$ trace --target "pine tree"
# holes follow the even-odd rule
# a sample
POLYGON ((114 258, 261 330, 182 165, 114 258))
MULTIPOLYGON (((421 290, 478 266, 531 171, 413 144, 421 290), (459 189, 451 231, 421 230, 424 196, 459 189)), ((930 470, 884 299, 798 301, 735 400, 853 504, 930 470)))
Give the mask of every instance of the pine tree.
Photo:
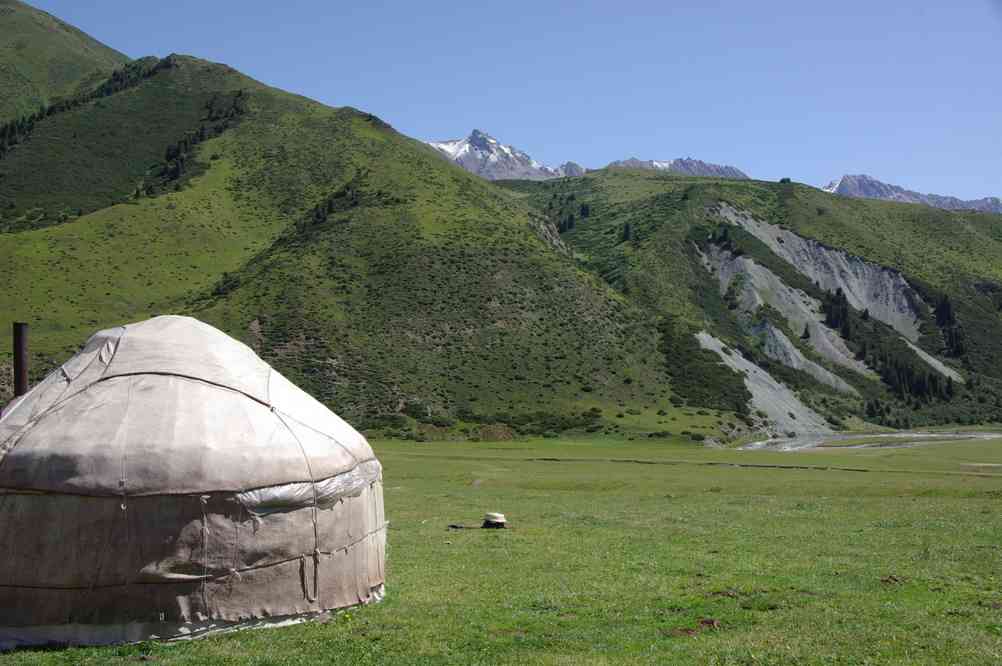
POLYGON ((840 333, 843 338, 848 341, 852 339, 852 335, 853 331, 851 324, 851 320, 846 316, 842 322, 840 329, 840 333))
POLYGON ((956 322, 953 308, 948 296, 944 294, 939 301, 934 311, 937 323, 941 327, 946 327, 953 326, 956 322))

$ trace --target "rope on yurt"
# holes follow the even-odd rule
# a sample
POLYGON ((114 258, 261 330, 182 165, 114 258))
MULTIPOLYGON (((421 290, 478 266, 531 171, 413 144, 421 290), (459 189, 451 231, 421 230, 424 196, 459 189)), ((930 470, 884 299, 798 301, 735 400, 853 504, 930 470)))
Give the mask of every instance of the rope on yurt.
POLYGON ((201 593, 203 605, 206 616, 210 616, 207 598, 208 564, 208 543, 209 533, 207 519, 207 505, 210 495, 201 495, 199 499, 200 503, 202 516, 203 558, 203 571, 201 585, 201 593))
POLYGON ((310 595, 305 579, 306 554, 301 555, 301 565, 304 591, 307 601, 311 603, 319 602, 319 581, 320 545, 318 519, 319 501, 316 483, 309 458, 303 445, 299 438, 280 412, 273 406, 269 407, 296 441, 303 455, 310 481, 313 494, 312 516, 315 544, 313 553, 314 569, 313 594, 310 595))
MULTIPOLYGON (((100 552, 96 569, 88 590, 88 598, 90 598, 96 586, 103 568, 106 554, 110 550, 112 538, 117 521, 111 520, 109 524, 104 546, 100 552)), ((122 491, 120 508, 124 513, 126 509, 127 495, 125 472, 125 447, 123 442, 121 474, 119 485, 122 491)), ((125 409, 126 416, 131 405, 135 379, 131 379, 129 383, 129 389, 127 393, 125 409)), ((128 420, 123 418, 120 428, 125 426, 128 420)), ((126 533, 128 533, 128 527, 127 520, 125 526, 126 533)), ((116 438, 120 433, 116 433, 116 438)))

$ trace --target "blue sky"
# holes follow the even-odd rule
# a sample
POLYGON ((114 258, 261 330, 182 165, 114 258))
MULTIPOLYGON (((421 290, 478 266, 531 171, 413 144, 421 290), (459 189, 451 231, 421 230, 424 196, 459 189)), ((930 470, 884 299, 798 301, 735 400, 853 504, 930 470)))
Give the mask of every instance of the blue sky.
POLYGON ((558 2, 509 0, 503 3, 394 2, 175 0, 169 2, 28 0, 133 57, 185 53, 229 64, 263 82, 334 105, 350 105, 374 113, 408 135, 429 139, 458 138, 476 126, 552 165, 571 159, 592 168, 628 156, 663 159, 686 156, 738 166, 754 177, 821 184, 844 173, 866 173, 913 189, 967 197, 1002 196, 1002 0, 786 2, 558 2))

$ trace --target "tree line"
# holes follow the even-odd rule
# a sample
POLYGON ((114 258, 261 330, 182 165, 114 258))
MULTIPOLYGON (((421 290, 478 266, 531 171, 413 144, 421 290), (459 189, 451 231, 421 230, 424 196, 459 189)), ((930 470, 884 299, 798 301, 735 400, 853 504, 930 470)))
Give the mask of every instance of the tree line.
POLYGON ((330 215, 338 211, 353 207, 357 205, 359 201, 359 191, 352 186, 348 185, 327 196, 322 202, 314 206, 308 219, 309 224, 317 225, 325 223, 330 215))
POLYGON ((827 326, 839 332, 855 351, 857 357, 878 373, 885 384, 900 398, 912 397, 922 401, 952 399, 954 392, 953 380, 942 376, 938 371, 932 369, 903 342, 870 318, 868 310, 859 313, 850 306, 844 291, 840 288, 834 292, 825 291, 822 300, 822 311, 827 326))
POLYGON ((387 191, 379 189, 369 189, 365 185, 369 175, 368 169, 363 169, 342 187, 325 197, 308 211, 310 212, 296 223, 297 230, 301 231, 324 224, 332 214, 344 212, 363 204, 368 206, 389 207, 404 204, 407 200, 387 191))
POLYGON ((937 324, 942 331, 947 354, 954 357, 964 356, 966 349, 963 330, 956 318, 952 304, 948 296, 944 294, 940 298, 934 310, 934 314, 937 324))
POLYGON ((564 195, 554 192, 547 203, 546 211, 550 218, 556 226, 559 233, 564 233, 574 229, 578 220, 582 220, 590 217, 590 206, 587 202, 578 204, 574 193, 564 195))
POLYGON ((177 66, 173 55, 155 62, 146 59, 131 63, 116 71, 103 83, 93 90, 40 108, 35 112, 7 122, 0 126, 0 160, 16 146, 25 142, 40 122, 48 117, 74 109, 92 101, 112 95, 135 86, 159 72, 177 66))
POLYGON ((137 198, 142 195, 152 196, 156 193, 158 185, 164 185, 176 181, 189 172, 193 152, 198 145, 207 140, 223 133, 239 120, 247 111, 247 102, 248 96, 243 89, 228 95, 215 94, 205 105, 205 117, 197 130, 187 131, 182 138, 166 147, 164 155, 164 161, 156 175, 160 182, 141 183, 133 195, 137 198))

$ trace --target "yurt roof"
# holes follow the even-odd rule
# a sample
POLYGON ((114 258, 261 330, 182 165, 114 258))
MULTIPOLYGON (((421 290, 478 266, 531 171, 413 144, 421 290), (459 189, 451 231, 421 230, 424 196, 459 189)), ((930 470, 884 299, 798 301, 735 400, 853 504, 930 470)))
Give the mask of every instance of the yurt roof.
POLYGON ((272 369, 247 346, 204 323, 190 317, 164 316, 96 333, 79 352, 7 410, 0 421, 0 489, 102 496, 176 494, 223 491, 239 492, 297 483, 314 483, 331 478, 374 462, 373 452, 364 437, 334 413, 272 369))

